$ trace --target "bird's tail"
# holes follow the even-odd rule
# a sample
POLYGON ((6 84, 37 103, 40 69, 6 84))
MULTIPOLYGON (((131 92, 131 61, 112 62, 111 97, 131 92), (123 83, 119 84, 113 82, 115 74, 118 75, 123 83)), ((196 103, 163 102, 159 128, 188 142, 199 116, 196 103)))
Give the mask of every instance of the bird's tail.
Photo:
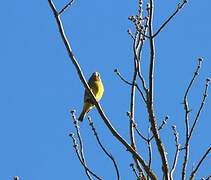
POLYGON ((78 120, 82 122, 86 113, 84 110, 83 110, 80 115, 78 119, 78 120))
POLYGON ((82 111, 78 119, 78 120, 82 122, 86 114, 93 108, 93 104, 89 103, 85 103, 82 111))

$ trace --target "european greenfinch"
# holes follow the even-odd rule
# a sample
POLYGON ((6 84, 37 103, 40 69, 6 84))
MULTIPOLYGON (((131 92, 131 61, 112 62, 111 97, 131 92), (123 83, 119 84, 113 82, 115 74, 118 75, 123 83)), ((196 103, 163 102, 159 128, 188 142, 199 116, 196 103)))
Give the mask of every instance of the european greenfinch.
MULTIPOLYGON (((100 101, 101 97, 102 98, 104 91, 104 87, 100 77, 100 74, 98 72, 94 72, 90 78, 88 82, 88 84, 97 101, 100 101)), ((88 92, 85 89, 84 102, 83 109, 78 119, 78 120, 82 122, 85 116, 94 106, 94 104, 88 92)))

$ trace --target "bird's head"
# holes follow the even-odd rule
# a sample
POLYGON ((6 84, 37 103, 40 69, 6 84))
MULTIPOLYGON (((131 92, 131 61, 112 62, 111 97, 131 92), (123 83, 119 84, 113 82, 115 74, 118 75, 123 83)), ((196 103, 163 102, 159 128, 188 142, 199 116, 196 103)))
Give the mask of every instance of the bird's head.
POLYGON ((95 80, 100 80, 100 76, 99 72, 94 72, 91 77, 92 78, 95 80))

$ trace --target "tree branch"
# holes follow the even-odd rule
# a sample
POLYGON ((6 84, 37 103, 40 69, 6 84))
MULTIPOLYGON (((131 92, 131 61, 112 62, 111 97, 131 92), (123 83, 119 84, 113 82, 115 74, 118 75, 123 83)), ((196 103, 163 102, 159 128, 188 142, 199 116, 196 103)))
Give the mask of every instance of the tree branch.
MULTIPOLYGON (((125 79, 121 74, 118 69, 115 69, 114 71, 119 78, 125 83, 131 86, 132 86, 132 83, 125 79)), ((146 99, 143 93, 139 87, 137 83, 135 83, 135 85, 142 98, 145 103, 147 103, 146 99)))
POLYGON ((170 173, 170 179, 173 180, 173 174, 176 168, 179 155, 179 150, 180 152, 179 148, 180 149, 179 139, 179 135, 176 129, 176 126, 172 126, 173 134, 174 132, 175 142, 176 149, 175 152, 174 159, 170 173))
POLYGON ((207 156, 211 151, 211 147, 208 148, 208 149, 202 157, 200 161, 198 163, 194 170, 192 171, 190 176, 190 180, 193 180, 195 175, 197 172, 199 168, 203 162, 206 158, 207 156))
POLYGON ((206 99, 208 95, 208 89, 210 80, 208 77, 206 80, 205 88, 201 104, 200 105, 199 109, 197 113, 193 124, 190 131, 189 136, 189 141, 191 137, 194 129, 198 120, 199 120, 199 116, 200 116, 202 110, 205 103, 206 99))
POLYGON ((64 6, 59 12, 58 14, 60 15, 66 10, 73 4, 74 0, 72 0, 64 6))
POLYGON ((138 172, 137 174, 135 167, 134 169, 134 164, 132 163, 131 162, 130 166, 135 175, 137 179, 139 179, 138 172))
POLYGON ((203 60, 202 58, 198 58, 198 64, 195 71, 193 76, 187 88, 185 93, 183 102, 184 106, 185 114, 185 119, 186 135, 185 146, 184 148, 185 152, 184 157, 182 171, 182 180, 185 180, 186 178, 186 172, 187 166, 189 155, 189 116, 190 110, 188 104, 188 94, 194 82, 196 77, 198 76, 200 68, 201 68, 201 65, 203 60))
POLYGON ((102 144, 100 140, 97 132, 95 126, 94 128, 94 124, 90 116, 88 117, 89 123, 89 124, 91 127, 94 134, 96 138, 98 143, 103 151, 112 161, 114 165, 117 176, 117 179, 120 180, 120 175, 117 164, 112 154, 110 153, 108 153, 108 152, 104 146, 102 144))
POLYGON ((172 18, 173 20, 173 18, 184 6, 187 2, 187 0, 183 0, 181 1, 183 2, 178 4, 176 9, 173 13, 161 26, 153 36, 154 39, 161 31, 170 21, 172 18))
MULTIPOLYGON (((80 153, 79 155, 81 160, 83 164, 82 164, 85 170, 87 177, 91 180, 92 178, 89 173, 90 173, 96 177, 98 180, 98 178, 100 179, 102 178, 99 178, 96 174, 89 170, 89 168, 87 166, 86 161, 84 156, 83 147, 83 143, 82 138, 80 132, 79 126, 78 125, 78 121, 75 115, 75 111, 73 110, 72 109, 71 113, 73 121, 76 131, 79 142, 79 153, 80 153)), ((77 148, 78 149, 76 145, 76 140, 74 141, 73 142, 75 146, 75 148, 77 148)), ((74 139, 74 137, 71 138, 74 139)))
POLYGON ((91 174, 96 178, 99 180, 103 180, 94 173, 90 170, 89 169, 83 161, 81 157, 78 149, 78 145, 73 133, 71 133, 68 135, 72 138, 73 144, 73 148, 74 146, 75 151, 80 162, 84 168, 87 176, 89 179, 89 180, 93 180, 91 176, 89 175, 91 174))
MULTIPOLYGON (((165 116, 165 118, 162 122, 162 124, 158 127, 158 131, 162 130, 167 123, 167 121, 169 118, 169 116, 165 116)), ((154 137, 154 135, 152 135, 149 140, 151 141, 154 137)))
MULTIPOLYGON (((151 131, 149 127, 148 130, 148 135, 147 142, 148 152, 148 156, 149 160, 148 158, 148 164, 151 169, 152 157, 152 148, 150 138, 149 139, 150 131, 151 131)), ((147 176, 147 180, 149 180, 149 176, 147 176)))
POLYGON ((86 80, 85 79, 81 69, 73 53, 70 45, 65 34, 61 20, 59 15, 52 0, 48 0, 50 7, 54 15, 58 26, 59 32, 60 34, 66 49, 71 60, 77 71, 77 73, 82 83, 89 94, 99 113, 105 124, 108 128, 114 137, 125 146, 127 150, 137 158, 143 167, 146 173, 150 176, 152 180, 156 180, 157 178, 153 171, 149 168, 143 158, 127 143, 125 139, 123 139, 119 133, 114 129, 109 120, 102 109, 100 105, 95 98, 95 97, 89 87, 86 80))
POLYGON ((160 156, 162 161, 162 169, 165 179, 165 180, 169 180, 169 167, 165 149, 161 139, 159 135, 156 118, 155 117, 153 104, 154 90, 154 72, 155 54, 155 48, 153 36, 153 24, 152 26, 153 20, 153 11, 154 1, 152 0, 150 0, 148 5, 149 7, 149 27, 150 45, 150 56, 149 75, 149 89, 147 101, 148 102, 147 107, 148 112, 152 130, 160 156))

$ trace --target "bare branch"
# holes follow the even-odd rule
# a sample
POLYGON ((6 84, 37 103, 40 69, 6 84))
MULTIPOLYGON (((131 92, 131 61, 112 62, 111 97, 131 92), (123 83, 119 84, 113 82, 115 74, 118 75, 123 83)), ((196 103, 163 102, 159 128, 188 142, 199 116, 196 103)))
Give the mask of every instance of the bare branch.
POLYGON ((131 163, 130 166, 132 169, 132 170, 137 178, 138 179, 139 178, 138 173, 137 173, 133 163, 131 163))
POLYGON ((104 146, 102 144, 100 140, 97 132, 95 126, 94 128, 94 124, 90 116, 88 117, 89 123, 89 124, 91 127, 94 134, 96 138, 98 143, 103 151, 112 161, 114 165, 117 176, 117 179, 120 180, 120 176, 117 164, 112 154, 110 153, 108 153, 108 152, 104 146))
POLYGON ((66 10, 73 4, 74 0, 72 0, 64 6, 59 12, 58 14, 60 15, 66 10))
POLYGON ((93 102, 99 113, 105 124, 108 128, 114 137, 125 146, 127 150, 137 158, 143 167, 146 173, 150 176, 152 180, 156 180, 157 178, 153 171, 149 168, 144 160, 137 152, 137 151, 132 148, 125 139, 121 137, 121 136, 114 128, 111 124, 110 121, 105 114, 102 108, 95 98, 95 97, 87 83, 87 82, 85 79, 79 64, 78 63, 73 53, 70 45, 65 34, 62 23, 59 16, 55 6, 52 0, 48 0, 50 7, 55 17, 58 27, 60 34, 66 49, 71 60, 77 71, 79 77, 85 88, 89 94, 93 102))
MULTIPOLYGON (((134 70, 132 80, 131 90, 130 95, 130 119, 131 119, 129 127, 130 138, 130 142, 131 146, 134 150, 137 150, 134 133, 134 128, 133 126, 135 122, 134 116, 135 118, 135 99, 137 82, 138 72, 138 61, 140 61, 139 53, 138 55, 137 53, 138 49, 137 48, 140 41, 143 43, 143 39, 140 39, 140 33, 142 29, 141 20, 142 22, 142 1, 139 1, 139 8, 138 15, 134 17, 133 15, 133 21, 136 27, 135 39, 134 39, 133 43, 134 61, 134 70)), ((139 174, 141 174, 144 176, 143 172, 140 166, 140 164, 135 156, 133 155, 134 162, 136 163, 136 166, 139 172, 139 174)), ((141 93, 142 97, 146 104, 146 100, 142 92, 141 93)), ((143 177, 144 179, 146 178, 144 177, 143 177)))
POLYGON ((128 110, 127 115, 129 117, 130 123, 132 121, 133 125, 133 126, 135 129, 138 135, 146 142, 149 140, 143 135, 142 134, 138 128, 137 129, 137 124, 133 121, 131 120, 131 115, 129 111, 128 110))
POLYGON ((157 36, 161 31, 170 21, 184 6, 187 2, 187 0, 183 0, 181 1, 183 2, 178 4, 176 9, 173 13, 161 26, 153 36, 153 38, 157 36))
POLYGON ((201 180, 211 180, 211 175, 206 178, 202 177, 201 180))
POLYGON ((207 97, 208 95, 208 89, 210 80, 208 77, 206 80, 205 88, 201 104, 200 105, 199 109, 197 113, 193 124, 190 131, 189 135, 189 139, 190 139, 194 129, 198 120, 204 105, 207 97))
POLYGON ((188 94, 195 80, 199 73, 199 69, 200 70, 203 59, 202 58, 198 58, 198 64, 191 80, 186 90, 184 97, 183 104, 184 104, 185 118, 186 135, 185 145, 183 149, 185 150, 183 163, 182 172, 182 180, 185 180, 186 178, 186 172, 187 166, 189 155, 189 127, 190 129, 189 124, 189 116, 190 110, 188 104, 188 94))
POLYGON ((128 29, 127 31, 131 38, 135 41, 135 36, 132 32, 131 29, 128 29))
MULTIPOLYGON (((130 97, 130 113, 131 119, 129 127, 130 139, 130 143, 132 148, 136 151, 137 151, 136 142, 135 143, 134 129, 133 125, 135 122, 134 115, 135 117, 135 101, 136 85, 135 87, 137 76, 137 62, 134 57, 134 70, 132 82, 130 97)), ((136 162, 136 166, 139 172, 143 174, 142 167, 141 169, 140 164, 137 158, 133 155, 132 154, 135 164, 136 162)))
POLYGON ((82 161, 86 164, 84 157, 83 147, 83 143, 82 138, 80 133, 79 124, 78 126, 78 121, 75 115, 75 110, 71 110, 71 113, 73 121, 77 134, 77 136, 79 140, 80 155, 82 159, 82 161))
POLYGON ((190 178, 190 180, 193 180, 195 175, 197 172, 199 168, 203 162, 206 158, 207 156, 211 151, 211 147, 208 148, 208 149, 202 157, 194 169, 191 173, 190 178))
POLYGON ((172 126, 173 131, 175 139, 175 144, 176 148, 174 158, 173 164, 170 172, 170 179, 173 180, 173 174, 176 168, 179 155, 179 150, 180 152, 179 148, 180 149, 179 139, 179 135, 176 129, 176 126, 172 126))
MULTIPOLYGON (((132 86, 132 83, 125 79, 121 74, 118 69, 115 69, 114 71, 119 78, 124 82, 129 85, 132 86)), ((139 87, 137 83, 135 83, 135 85, 138 91, 141 95, 141 96, 145 103, 147 103, 146 99, 143 93, 139 87)))
POLYGON ((159 133, 157 126, 157 122, 155 117, 153 104, 154 90, 154 72, 155 54, 155 48, 153 34, 153 11, 154 1, 152 0, 150 0, 148 5, 149 7, 149 24, 150 48, 150 56, 149 75, 149 90, 147 100, 147 108, 151 125, 152 131, 155 138, 156 143, 162 162, 162 169, 165 179, 165 180, 169 180, 169 168, 168 161, 165 149, 161 139, 159 133))
MULTIPOLYGON (((169 116, 165 116, 165 117, 161 124, 158 128, 158 131, 162 130, 167 123, 167 121, 169 118, 169 116)), ((152 135, 149 140, 151 141, 154 137, 154 135, 152 135)))
MULTIPOLYGON (((139 43, 137 43, 136 50, 137 48, 136 52, 137 56, 136 56, 138 63, 138 75, 141 81, 142 85, 143 88, 146 94, 148 93, 148 90, 146 85, 145 80, 141 72, 141 54, 144 43, 144 39, 145 41, 144 37, 140 36, 140 33, 139 35, 139 43)), ((144 18, 146 19, 144 27, 143 33, 146 35, 148 27, 149 18, 148 17, 144 18)))
POLYGON ((87 176, 89 179, 89 180, 93 180, 91 176, 89 175, 91 174, 96 178, 99 180, 103 180, 96 175, 96 174, 89 170, 89 169, 83 161, 81 157, 78 149, 78 145, 73 133, 72 133, 68 135, 72 138, 73 144, 73 148, 74 146, 75 151, 80 162, 84 168, 87 176), (90 173, 87 173, 88 172, 90 173))
MULTIPOLYGON (((83 166, 85 169, 86 174, 89 179, 93 179, 92 178, 89 173, 93 174, 95 177, 100 179, 102 179, 98 177, 95 173, 91 172, 87 166, 86 161, 84 156, 83 147, 83 143, 82 138, 80 132, 79 126, 78 125, 78 121, 75 115, 75 111, 73 110, 72 109, 71 113, 73 121, 77 134, 77 136, 79 140, 79 153, 80 153, 79 155, 81 160, 83 164, 83 166)), ((74 144, 76 144, 76 141, 73 141, 74 144)), ((77 148, 78 151, 78 146, 74 147, 77 148)), ((71 138, 74 139, 74 137, 71 138)))
MULTIPOLYGON (((150 135, 150 131, 151 131, 149 127, 148 129, 148 135, 147 142, 148 152, 148 156, 149 160, 148 158, 148 164, 151 169, 152 157, 152 149, 151 142, 149 137, 150 135)), ((147 176, 147 179, 149 180, 149 176, 147 176)))
POLYGON ((132 86, 132 83, 125 79, 120 73, 118 69, 115 69, 114 71, 119 78, 124 82, 127 84, 132 86))

